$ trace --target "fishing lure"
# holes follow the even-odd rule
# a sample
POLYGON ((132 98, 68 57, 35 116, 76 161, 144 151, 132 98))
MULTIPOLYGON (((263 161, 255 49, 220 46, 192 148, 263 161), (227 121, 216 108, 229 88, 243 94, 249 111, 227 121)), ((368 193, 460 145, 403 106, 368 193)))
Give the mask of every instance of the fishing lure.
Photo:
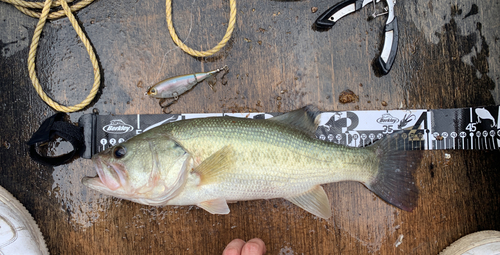
POLYGON ((204 80, 223 70, 227 70, 227 66, 208 72, 191 74, 178 76, 169 78, 160 82, 149 88, 149 90, 145 93, 148 95, 155 98, 174 98, 176 101, 180 95, 193 88, 195 85, 204 80))

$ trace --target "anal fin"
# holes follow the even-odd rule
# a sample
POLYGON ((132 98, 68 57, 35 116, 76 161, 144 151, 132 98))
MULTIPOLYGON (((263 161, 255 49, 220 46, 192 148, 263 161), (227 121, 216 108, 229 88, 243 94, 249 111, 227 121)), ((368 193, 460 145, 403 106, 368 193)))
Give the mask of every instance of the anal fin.
POLYGON ((223 198, 219 198, 211 200, 210 200, 199 203, 200 204, 196 205, 212 214, 227 214, 231 211, 230 210, 225 199, 223 198))
POLYGON ((287 197, 286 199, 303 209, 321 218, 328 219, 332 214, 330 204, 327 196, 323 188, 319 185, 306 192, 292 197, 287 197))

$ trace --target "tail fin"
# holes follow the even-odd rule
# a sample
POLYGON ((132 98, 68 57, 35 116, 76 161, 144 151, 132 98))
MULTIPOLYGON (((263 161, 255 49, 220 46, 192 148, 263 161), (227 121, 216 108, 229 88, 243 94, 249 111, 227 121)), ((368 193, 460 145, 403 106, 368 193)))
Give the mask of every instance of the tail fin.
POLYGON ((387 202, 399 208, 407 211, 411 211, 416 207, 418 198, 418 192, 413 175, 414 170, 418 167, 422 153, 421 151, 403 151, 403 139, 398 139, 405 131, 400 131, 386 137, 371 146, 379 159, 378 173, 370 181, 364 184, 372 191, 387 202))

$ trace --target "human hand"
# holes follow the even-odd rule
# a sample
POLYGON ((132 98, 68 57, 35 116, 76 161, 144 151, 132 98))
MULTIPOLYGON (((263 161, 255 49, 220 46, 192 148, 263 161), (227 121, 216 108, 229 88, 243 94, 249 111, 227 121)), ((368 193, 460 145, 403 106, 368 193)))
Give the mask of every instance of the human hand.
POLYGON ((246 242, 240 239, 235 239, 228 244, 224 250, 222 255, 262 255, 266 253, 266 249, 265 244, 262 240, 258 238, 254 238, 246 242))

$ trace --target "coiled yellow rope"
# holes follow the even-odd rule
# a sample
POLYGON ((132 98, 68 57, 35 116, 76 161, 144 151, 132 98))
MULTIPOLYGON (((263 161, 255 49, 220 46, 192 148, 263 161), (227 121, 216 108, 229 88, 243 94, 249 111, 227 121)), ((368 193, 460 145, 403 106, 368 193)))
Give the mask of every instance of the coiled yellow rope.
POLYGON ((228 27, 226 31, 225 35, 218 45, 211 49, 207 51, 200 51, 194 50, 189 47, 182 42, 178 37, 173 26, 172 19, 172 5, 171 0, 166 0, 166 16, 167 26, 170 34, 175 44, 187 53, 193 56, 200 57, 205 57, 210 56, 214 54, 219 51, 223 47, 224 47, 230 38, 235 26, 236 18, 236 0, 230 0, 230 15, 228 27))
POLYGON ((58 111, 63 112, 73 112, 81 110, 89 104, 95 97, 100 85, 100 72, 98 62, 92 47, 89 42, 72 13, 73 11, 77 11, 93 2, 95 0, 83 0, 69 7, 67 2, 72 2, 72 0, 66 1, 58 1, 46 0, 45 3, 37 2, 29 2, 18 0, 0 0, 12 4, 20 11, 32 17, 39 18, 39 21, 35 29, 28 57, 28 65, 29 75, 35 89, 39 95, 49 106, 58 111), (94 70, 94 83, 88 96, 80 103, 73 106, 65 106, 61 105, 49 98, 43 90, 36 75, 35 66, 35 59, 40 35, 47 19, 56 19, 65 16, 67 16, 76 32, 87 50, 94 70), (60 6, 64 9, 56 12, 49 13, 51 8, 60 6), (41 12, 33 11, 27 8, 38 9, 42 8, 41 12))
MULTIPOLYGON (((22 12, 32 17, 39 18, 39 21, 35 29, 28 57, 28 65, 29 75, 35 89, 39 95, 49 106, 58 111, 63 112, 73 112, 81 110, 89 104, 95 97, 100 85, 100 71, 96 56, 90 43, 77 22, 72 13, 85 7, 95 0, 83 0, 69 7, 67 3, 70 3, 74 0, 69 0, 65 1, 61 0, 57 1, 47 0, 42 4, 41 2, 30 2, 19 0, 0 0, 13 5, 22 12), (94 71, 94 83, 88 96, 80 103, 73 106, 64 106, 59 104, 46 95, 41 86, 37 77, 36 72, 35 60, 40 36, 47 19, 56 19, 65 16, 67 16, 75 30, 88 52, 94 71), (50 8, 54 8, 60 6, 64 9, 54 12, 50 12, 50 8), (30 9, 42 9, 41 13, 30 9)), ((198 57, 205 57, 213 55, 226 45, 232 34, 236 20, 236 0, 230 0, 230 17, 226 33, 222 40, 213 49, 206 51, 201 51, 193 50, 182 42, 176 34, 172 21, 172 5, 171 0, 166 0, 166 19, 169 32, 174 42, 183 50, 190 55, 198 57)))

